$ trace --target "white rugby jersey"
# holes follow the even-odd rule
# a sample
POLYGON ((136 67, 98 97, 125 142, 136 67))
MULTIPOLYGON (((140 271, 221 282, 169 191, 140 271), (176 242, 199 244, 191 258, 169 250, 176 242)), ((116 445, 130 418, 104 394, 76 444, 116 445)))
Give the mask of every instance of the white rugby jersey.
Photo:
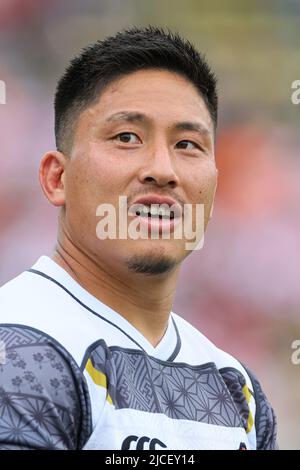
POLYGON ((276 449, 276 420, 272 409, 253 374, 230 355, 220 350, 190 324, 178 315, 171 312, 167 330, 159 344, 154 348, 143 335, 123 317, 83 289, 68 273, 50 258, 42 256, 34 266, 0 288, 0 337, 5 347, 5 354, 0 361, 0 449, 141 449, 148 450, 171 449, 276 449))

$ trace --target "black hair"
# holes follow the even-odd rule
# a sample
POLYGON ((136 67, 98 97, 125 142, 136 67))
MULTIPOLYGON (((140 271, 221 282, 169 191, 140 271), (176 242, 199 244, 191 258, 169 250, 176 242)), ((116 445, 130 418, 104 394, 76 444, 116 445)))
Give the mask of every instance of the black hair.
POLYGON ((123 76, 142 69, 162 69, 177 72, 193 83, 204 100, 216 129, 218 101, 216 86, 216 79, 203 54, 199 53, 189 41, 180 37, 178 33, 173 33, 160 27, 149 26, 145 28, 135 27, 119 32, 115 35, 94 43, 83 49, 79 55, 73 58, 58 82, 55 97, 55 133, 57 149, 67 153, 71 145, 73 131, 76 120, 81 112, 99 99, 100 94, 109 83, 123 76))

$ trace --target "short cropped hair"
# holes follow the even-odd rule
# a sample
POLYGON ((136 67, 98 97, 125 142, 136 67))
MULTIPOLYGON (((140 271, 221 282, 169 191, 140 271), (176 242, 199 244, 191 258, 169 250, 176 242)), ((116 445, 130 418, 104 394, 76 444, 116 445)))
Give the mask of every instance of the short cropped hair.
POLYGON ((204 100, 210 114, 215 130, 217 122, 218 99, 216 87, 216 78, 205 58, 189 41, 170 31, 159 27, 149 26, 145 28, 133 27, 94 43, 83 49, 79 55, 73 58, 58 82, 55 97, 55 135, 57 149, 65 153, 70 152, 76 122, 81 112, 96 102, 106 86, 118 78, 142 69, 161 69, 176 72, 192 82, 204 100))

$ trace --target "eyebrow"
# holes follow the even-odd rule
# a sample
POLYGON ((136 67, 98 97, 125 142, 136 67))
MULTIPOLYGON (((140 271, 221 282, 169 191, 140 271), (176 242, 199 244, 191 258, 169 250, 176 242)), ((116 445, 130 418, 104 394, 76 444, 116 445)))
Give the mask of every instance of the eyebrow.
MULTIPOLYGON (((125 111, 123 112, 119 112, 112 115, 107 118, 105 122, 120 121, 118 120, 129 122, 139 122, 148 123, 152 120, 144 114, 139 112, 130 112, 125 111)), ((202 135, 210 135, 211 133, 207 127, 200 123, 192 121, 184 121, 180 122, 176 122, 173 127, 176 130, 186 130, 196 132, 202 135)))
POLYGON ((142 122, 149 121, 149 117, 148 119, 144 114, 137 112, 119 112, 110 116, 105 120, 108 122, 122 120, 129 122, 142 122))

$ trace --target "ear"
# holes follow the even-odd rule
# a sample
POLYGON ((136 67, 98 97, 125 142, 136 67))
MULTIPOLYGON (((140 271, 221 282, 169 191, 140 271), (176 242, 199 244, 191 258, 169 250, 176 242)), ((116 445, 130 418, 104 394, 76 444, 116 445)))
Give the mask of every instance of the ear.
POLYGON ((62 153, 58 151, 50 151, 45 154, 42 158, 40 163, 39 174, 39 178, 42 189, 45 195, 51 204, 58 207, 65 205, 65 187, 64 183, 65 175, 65 171, 67 163, 68 158, 62 153))

